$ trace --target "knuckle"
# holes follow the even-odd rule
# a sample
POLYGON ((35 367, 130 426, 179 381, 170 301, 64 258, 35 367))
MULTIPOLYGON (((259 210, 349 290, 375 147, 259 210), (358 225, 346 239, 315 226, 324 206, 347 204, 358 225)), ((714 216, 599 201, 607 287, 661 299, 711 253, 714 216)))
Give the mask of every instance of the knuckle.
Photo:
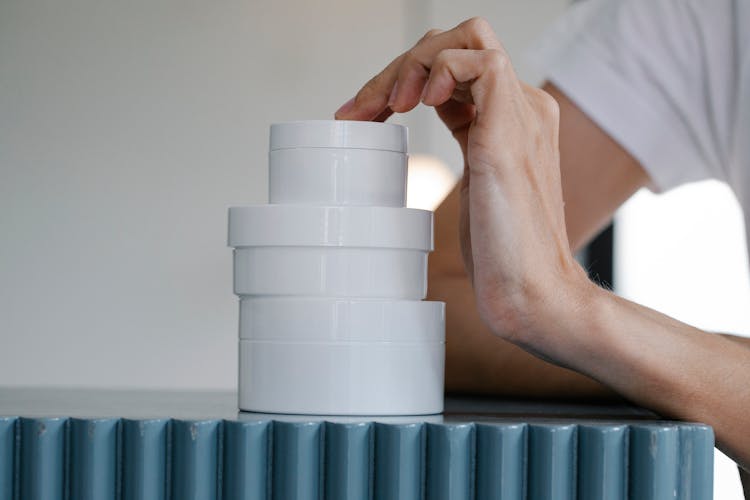
POLYGON ((493 49, 485 51, 486 65, 489 70, 498 73, 503 73, 509 68, 510 62, 508 55, 503 50, 497 49, 493 49))
POLYGON ((450 55, 450 49, 443 49, 436 55, 433 64, 433 68, 444 66, 446 65, 449 59, 450 55))
POLYGON ((425 66, 423 63, 418 50, 416 46, 404 53, 400 66, 398 70, 399 78, 401 78, 406 75, 412 74, 418 72, 424 71, 425 66))
POLYGON ((421 37, 418 43, 431 38, 443 32, 439 29, 430 29, 421 37))
POLYGON ((537 105, 537 108, 545 119, 556 123, 559 119, 560 113, 560 109, 558 101, 548 93, 540 89, 533 88, 533 98, 537 105))
POLYGON ((436 56, 433 62, 431 72, 440 72, 445 70, 449 70, 450 65, 453 57, 456 53, 458 49, 442 49, 436 56))
POLYGON ((461 26, 467 37, 474 45, 486 45, 491 43, 495 38, 495 34, 489 22, 485 19, 481 17, 473 17, 462 24, 461 26))
POLYGON ((404 59, 402 65, 410 65, 418 62, 418 57, 416 47, 414 47, 410 49, 404 54, 404 59))
POLYGON ((491 29, 490 25, 488 21, 482 17, 478 16, 470 18, 462 23, 462 27, 467 31, 477 33, 483 33, 490 29, 491 29))
POLYGON ((548 94, 544 93, 542 100, 543 109, 544 109, 547 116, 555 121, 558 121, 560 116, 560 109, 558 101, 548 94))

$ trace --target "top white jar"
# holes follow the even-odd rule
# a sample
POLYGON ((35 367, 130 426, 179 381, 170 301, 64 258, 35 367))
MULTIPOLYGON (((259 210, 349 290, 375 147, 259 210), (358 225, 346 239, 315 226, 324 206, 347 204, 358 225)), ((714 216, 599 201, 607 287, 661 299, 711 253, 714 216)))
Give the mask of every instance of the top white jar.
POLYGON ((273 204, 296 204, 338 206, 371 206, 404 207, 406 200, 407 151, 408 138, 406 127, 394 124, 354 121, 321 120, 280 123, 271 125, 269 163, 269 202, 273 204))

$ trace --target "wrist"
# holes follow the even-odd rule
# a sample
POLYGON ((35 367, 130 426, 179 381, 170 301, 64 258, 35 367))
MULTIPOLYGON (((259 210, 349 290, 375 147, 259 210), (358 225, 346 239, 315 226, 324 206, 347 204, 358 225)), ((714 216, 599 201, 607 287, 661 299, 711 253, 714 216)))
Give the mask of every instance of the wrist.
POLYGON ((534 315, 534 324, 527 339, 528 344, 523 347, 565 366, 592 375, 587 365, 595 359, 601 359, 605 352, 610 352, 612 347, 606 333, 597 327, 601 321, 606 321, 607 313, 614 295, 590 281, 581 268, 579 274, 567 279, 562 286, 557 286, 549 292, 548 296, 541 300, 534 315))
POLYGON ((664 329, 639 307, 589 281, 568 290, 568 300, 561 305, 565 308, 557 313, 557 323, 549 320, 539 336, 541 352, 559 364, 584 374, 604 384, 619 393, 657 411, 672 415, 679 414, 672 402, 677 401, 684 405, 693 390, 678 373, 676 367, 665 359, 665 353, 673 352, 680 339, 674 337, 671 329, 664 329), (669 401, 662 396, 670 394, 669 401))

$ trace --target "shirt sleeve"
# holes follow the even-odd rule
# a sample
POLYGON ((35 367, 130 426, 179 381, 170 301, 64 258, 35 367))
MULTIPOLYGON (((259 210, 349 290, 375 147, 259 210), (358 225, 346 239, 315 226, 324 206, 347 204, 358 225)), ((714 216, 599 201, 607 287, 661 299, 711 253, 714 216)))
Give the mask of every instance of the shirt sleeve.
POLYGON ((684 0, 584 0, 576 3, 569 11, 526 55, 526 61, 553 83, 609 135, 637 159, 650 176, 652 190, 663 191, 684 183, 710 178, 726 180, 727 140, 731 123, 731 59, 731 2, 727 0, 692 2, 684 0))

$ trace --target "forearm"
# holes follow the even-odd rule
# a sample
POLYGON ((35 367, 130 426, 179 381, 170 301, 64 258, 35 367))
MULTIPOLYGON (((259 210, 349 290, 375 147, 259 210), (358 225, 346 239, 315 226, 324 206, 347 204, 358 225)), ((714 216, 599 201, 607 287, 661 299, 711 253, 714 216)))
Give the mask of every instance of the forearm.
POLYGON ((619 397, 615 392, 586 376, 546 362, 533 356, 514 345, 493 335, 480 319, 476 311, 476 305, 470 283, 463 273, 454 275, 438 274, 440 270, 431 272, 429 299, 446 302, 447 311, 446 320, 447 347, 446 352, 446 391, 453 393, 463 393, 517 397, 596 399, 614 399, 619 397))
POLYGON ((747 416, 750 409, 750 350, 738 347, 736 343, 720 335, 707 333, 593 286, 586 286, 576 300, 565 305, 565 309, 545 316, 547 323, 528 339, 532 347, 545 345, 545 351, 559 361, 600 381, 634 402, 673 418, 707 423, 714 427, 719 446, 746 468, 750 465, 750 436, 746 431, 747 416))
POLYGON ((618 397, 614 391, 584 375, 552 364, 535 357, 509 342, 495 336, 481 320, 477 311, 475 297, 461 259, 458 235, 459 194, 456 188, 444 201, 435 213, 435 252, 430 255, 428 299, 446 302, 446 388, 447 392, 517 397, 612 399, 618 397))
POLYGON ((746 348, 750 348, 750 338, 729 334, 722 334, 723 337, 741 346, 746 348))

